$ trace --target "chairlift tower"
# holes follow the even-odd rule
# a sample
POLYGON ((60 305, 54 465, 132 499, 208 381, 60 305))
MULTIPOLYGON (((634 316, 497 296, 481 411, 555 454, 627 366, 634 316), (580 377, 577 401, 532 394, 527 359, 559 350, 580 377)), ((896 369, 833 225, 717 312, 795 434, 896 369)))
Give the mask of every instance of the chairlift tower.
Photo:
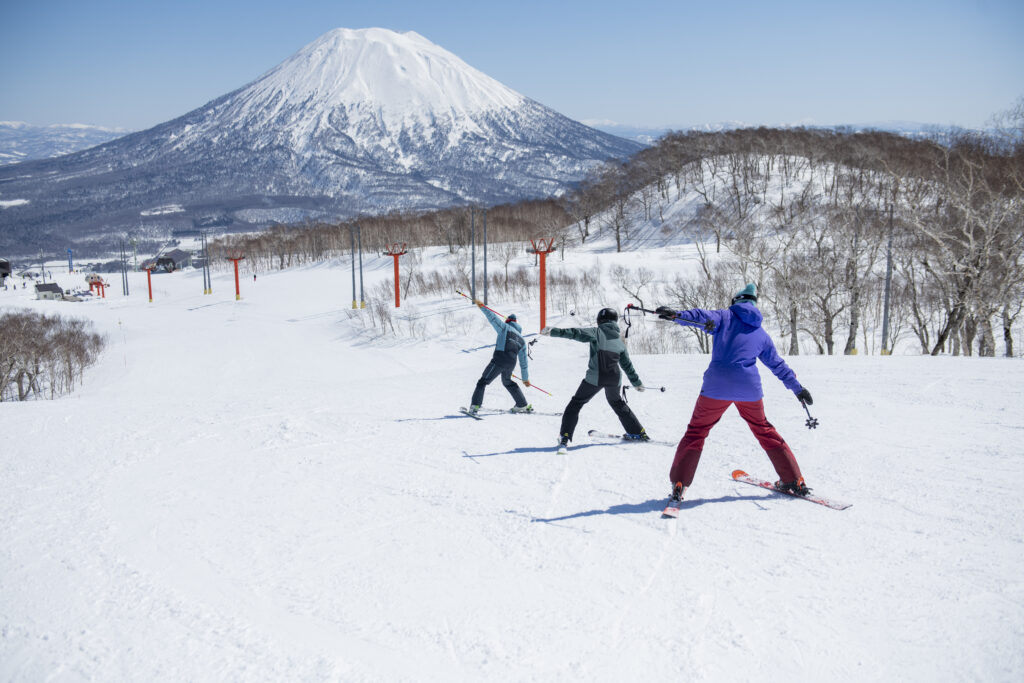
POLYGON ((542 238, 538 240, 530 240, 532 248, 527 250, 529 253, 538 254, 539 260, 540 318, 540 329, 546 328, 546 256, 555 251, 555 238, 550 238, 546 241, 542 238))
POLYGON ((394 271, 395 307, 400 308, 400 302, 399 257, 407 253, 407 243, 400 244, 396 243, 389 246, 385 252, 385 254, 393 257, 394 261, 394 271))
POLYGON ((233 262, 234 270, 234 276, 236 288, 236 301, 240 300, 239 266, 238 265, 239 261, 244 260, 245 256, 240 250, 230 250, 226 258, 233 262))

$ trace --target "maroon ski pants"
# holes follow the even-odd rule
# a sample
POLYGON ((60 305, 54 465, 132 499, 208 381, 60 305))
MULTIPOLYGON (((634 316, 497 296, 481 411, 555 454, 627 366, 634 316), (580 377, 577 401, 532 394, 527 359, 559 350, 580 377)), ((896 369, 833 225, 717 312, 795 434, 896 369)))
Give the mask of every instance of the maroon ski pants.
POLYGON ((735 404, 739 413, 767 454, 781 480, 786 482, 795 481, 801 478, 801 472, 792 451, 773 426, 766 418, 762 400, 752 401, 732 401, 715 399, 700 395, 697 400, 689 425, 677 448, 670 474, 671 483, 682 482, 684 486, 689 486, 694 478, 706 437, 730 405, 735 404))

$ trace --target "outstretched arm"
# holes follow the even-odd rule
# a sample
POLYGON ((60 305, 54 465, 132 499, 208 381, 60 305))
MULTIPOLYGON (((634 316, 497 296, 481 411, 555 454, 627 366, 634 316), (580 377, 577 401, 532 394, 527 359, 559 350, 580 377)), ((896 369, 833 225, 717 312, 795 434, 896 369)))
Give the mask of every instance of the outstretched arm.
POLYGON ((710 334, 717 332, 721 325, 725 311, 719 310, 707 310, 698 308, 679 311, 675 311, 667 307, 659 307, 657 310, 662 318, 675 322, 680 325, 698 327, 710 334))
POLYGON ((476 302, 480 308, 479 309, 485 316, 496 332, 500 332, 505 329, 506 323, 497 315, 486 307, 484 307, 482 303, 476 302))
POLYGON ((551 327, 549 331, 550 336, 570 339, 576 341, 587 343, 593 342, 597 340, 597 328, 555 328, 551 327))
POLYGON ((773 342, 769 339, 767 343, 758 358, 788 389, 798 394, 805 391, 797 379, 795 373, 778 353, 773 342))

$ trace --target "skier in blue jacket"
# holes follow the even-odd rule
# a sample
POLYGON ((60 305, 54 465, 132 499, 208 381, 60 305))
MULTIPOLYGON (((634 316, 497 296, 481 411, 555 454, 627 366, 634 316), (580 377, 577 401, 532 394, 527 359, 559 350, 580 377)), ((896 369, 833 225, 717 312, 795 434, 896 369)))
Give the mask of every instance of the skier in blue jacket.
POLYGON ((736 293, 729 308, 718 310, 691 309, 678 312, 661 306, 657 310, 661 317, 679 324, 700 326, 713 337, 711 361, 704 375, 702 388, 686 431, 678 446, 670 473, 674 498, 681 499, 686 488, 692 483, 706 437, 730 405, 734 404, 767 454, 780 478, 775 485, 777 489, 805 495, 809 490, 804 481, 794 455, 784 440, 766 418, 763 405, 763 392, 756 363, 759 359, 800 400, 812 405, 811 394, 798 382, 794 372, 779 355, 771 338, 761 325, 763 317, 756 305, 757 291, 755 284, 748 284, 744 289, 736 293))
POLYGON ((496 377, 501 376, 503 385, 512 396, 515 402, 512 412, 533 412, 533 407, 528 404, 522 391, 511 377, 518 359, 521 369, 524 385, 530 387, 526 344, 521 334, 522 330, 514 313, 503 319, 477 299, 472 301, 478 306, 497 333, 495 348, 492 358, 477 383, 472 396, 469 412, 476 414, 482 405, 485 389, 496 377))

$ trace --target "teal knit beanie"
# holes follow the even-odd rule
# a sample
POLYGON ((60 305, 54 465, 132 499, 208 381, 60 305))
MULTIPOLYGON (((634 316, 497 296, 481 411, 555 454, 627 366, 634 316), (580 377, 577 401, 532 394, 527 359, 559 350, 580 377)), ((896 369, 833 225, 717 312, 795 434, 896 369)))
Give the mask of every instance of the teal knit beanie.
POLYGON ((750 283, 742 290, 736 293, 732 299, 732 303, 736 303, 742 301, 750 301, 757 302, 757 288, 755 284, 750 283))

